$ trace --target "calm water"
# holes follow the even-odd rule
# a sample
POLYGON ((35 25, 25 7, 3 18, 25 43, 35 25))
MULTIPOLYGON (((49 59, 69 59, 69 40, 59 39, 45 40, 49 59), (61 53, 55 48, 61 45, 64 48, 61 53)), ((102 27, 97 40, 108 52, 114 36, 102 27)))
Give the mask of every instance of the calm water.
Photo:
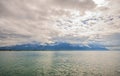
POLYGON ((5 51, 7 52, 1 51, 0 54, 0 76, 120 76, 120 52, 118 51, 65 51, 58 52, 52 51, 20 51, 5 51))

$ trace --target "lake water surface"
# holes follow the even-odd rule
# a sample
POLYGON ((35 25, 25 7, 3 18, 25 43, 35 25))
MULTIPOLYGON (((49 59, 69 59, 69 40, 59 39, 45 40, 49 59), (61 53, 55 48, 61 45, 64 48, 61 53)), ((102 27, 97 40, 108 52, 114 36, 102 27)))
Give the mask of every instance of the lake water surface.
POLYGON ((118 51, 0 51, 0 76, 120 76, 120 52, 118 51))

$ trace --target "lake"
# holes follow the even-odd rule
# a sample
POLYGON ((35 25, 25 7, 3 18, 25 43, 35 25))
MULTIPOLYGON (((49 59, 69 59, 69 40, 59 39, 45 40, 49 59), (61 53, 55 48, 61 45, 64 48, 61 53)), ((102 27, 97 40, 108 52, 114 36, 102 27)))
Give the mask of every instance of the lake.
POLYGON ((120 52, 118 51, 0 51, 0 76, 120 76, 120 52))

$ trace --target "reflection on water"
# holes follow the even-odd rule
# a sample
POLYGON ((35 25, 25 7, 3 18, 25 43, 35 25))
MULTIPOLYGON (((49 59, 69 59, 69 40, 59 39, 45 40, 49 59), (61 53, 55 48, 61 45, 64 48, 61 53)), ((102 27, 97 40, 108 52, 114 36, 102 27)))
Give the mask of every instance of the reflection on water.
POLYGON ((60 52, 56 51, 21 51, 22 52, 14 51, 11 52, 7 51, 5 52, 1 51, 0 54, 0 76, 120 76, 120 52, 118 51, 65 51, 67 52, 63 51, 60 52))

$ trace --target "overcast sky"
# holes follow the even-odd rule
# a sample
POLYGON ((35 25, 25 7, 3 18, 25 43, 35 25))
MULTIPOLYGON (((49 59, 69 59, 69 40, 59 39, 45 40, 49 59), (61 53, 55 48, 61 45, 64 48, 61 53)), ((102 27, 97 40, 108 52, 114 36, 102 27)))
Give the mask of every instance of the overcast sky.
POLYGON ((73 44, 78 44, 87 45, 87 44, 96 42, 101 44, 110 49, 120 49, 120 7, 120 0, 0 0, 0 46, 8 46, 22 44, 37 42, 43 44, 49 43, 49 44, 57 42, 65 42, 73 44))

